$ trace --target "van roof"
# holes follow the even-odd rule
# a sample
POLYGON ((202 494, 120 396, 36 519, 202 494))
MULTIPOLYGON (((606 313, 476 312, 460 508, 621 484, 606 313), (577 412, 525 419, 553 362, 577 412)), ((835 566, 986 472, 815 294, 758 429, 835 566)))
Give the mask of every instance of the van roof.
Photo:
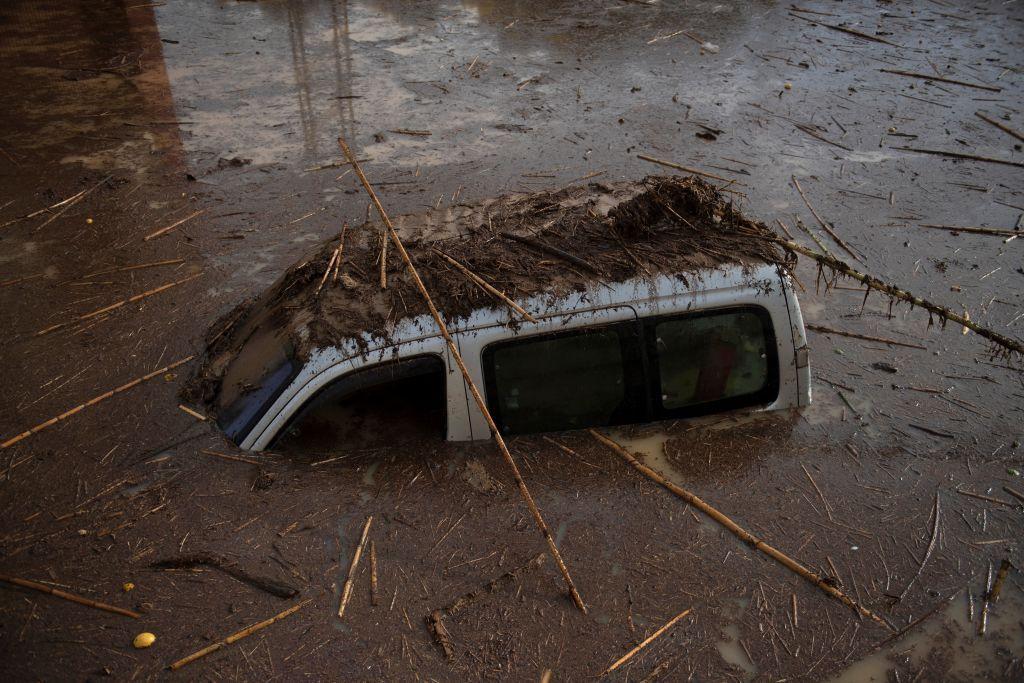
MULTIPOLYGON (((576 185, 546 192, 512 194, 482 202, 396 218, 394 222, 436 306, 453 323, 480 309, 504 307, 443 258, 452 257, 515 301, 549 294, 555 299, 598 286, 646 277, 669 276, 687 280, 687 275, 730 264, 745 267, 784 263, 786 253, 771 241, 778 236, 764 223, 745 218, 713 185, 695 177, 650 176, 638 181, 576 185)), ((188 391, 194 399, 209 401, 220 391, 220 378, 248 344, 284 347, 293 359, 304 359, 311 350, 377 336, 388 339, 397 322, 428 312, 397 254, 389 253, 386 290, 379 283, 382 225, 370 221, 345 231, 337 280, 332 276, 318 289, 341 237, 337 235, 318 246, 314 252, 286 271, 263 295, 236 308, 214 326, 207 360, 196 379, 207 386, 188 391)))

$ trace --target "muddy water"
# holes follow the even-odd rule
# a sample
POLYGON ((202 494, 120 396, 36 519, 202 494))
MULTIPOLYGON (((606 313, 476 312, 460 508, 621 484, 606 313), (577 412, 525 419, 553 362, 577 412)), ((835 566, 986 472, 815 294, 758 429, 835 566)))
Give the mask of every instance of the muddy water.
MULTIPOLYGON (((0 6, 0 84, 10 96, 0 115, 0 225, 111 179, 59 216, 46 215, 0 227, 0 324, 5 329, 0 434, 11 435, 142 374, 200 350, 212 321, 264 287, 309 247, 366 216, 366 202, 333 146, 338 132, 350 140, 393 213, 563 184, 596 173, 595 180, 638 177, 661 169, 634 157, 641 152, 728 177, 738 205, 764 219, 819 228, 790 181, 795 174, 814 207, 860 255, 862 268, 1016 336, 1022 327, 1020 243, 923 229, 920 222, 1013 227, 1024 206, 1018 168, 918 155, 898 147, 945 149, 1022 161, 1014 139, 973 115, 979 110, 1022 128, 1021 3, 948 4, 800 3, 804 20, 782 3, 609 3, 584 9, 564 2, 141 2, 39 3, 15 0, 0 6), (44 337, 33 333, 200 271, 203 277, 44 337), (1001 88, 995 92, 885 74, 879 68, 931 73, 1001 88), (201 208, 204 213, 158 240, 143 237, 201 208), (807 22, 808 17, 882 38, 897 48, 807 22)), ((583 434, 557 437, 580 454, 577 461, 535 439, 513 445, 594 617, 575 614, 549 564, 449 623, 457 655, 448 663, 421 624, 424 615, 524 562, 543 548, 491 447, 429 444, 309 463, 254 455, 255 465, 204 453, 234 453, 214 430, 176 408, 183 369, 92 407, 0 454, 0 518, 3 570, 146 613, 133 623, 37 594, 0 588, 1 668, 12 679, 105 675, 157 679, 170 661, 283 609, 279 600, 215 572, 153 572, 150 562, 192 552, 217 552, 296 584, 314 602, 264 635, 191 665, 194 676, 232 678, 313 677, 537 680, 547 667, 564 681, 591 677, 686 606, 695 614, 628 665, 631 680, 659 671, 663 680, 822 679, 842 675, 892 680, 1020 679, 1020 574, 1011 573, 984 638, 973 637, 962 595, 900 641, 874 652, 887 633, 868 626, 643 480, 583 434), (382 596, 372 607, 364 573, 343 625, 335 619, 340 580, 368 514, 374 514, 382 596), (143 628, 158 634, 156 647, 134 652, 128 643, 143 628)), ((808 322, 926 346, 925 351, 810 332, 815 403, 804 415, 713 430, 663 424, 663 469, 733 518, 841 585, 901 628, 968 585, 977 599, 987 565, 1008 558, 1021 567, 1020 511, 1004 488, 1021 491, 1020 421, 1024 397, 1020 375, 971 336, 929 325, 926 316, 850 289, 816 290, 814 268, 799 267, 808 322), (922 565, 936 491, 942 505, 937 546, 901 603, 891 604, 922 565)))

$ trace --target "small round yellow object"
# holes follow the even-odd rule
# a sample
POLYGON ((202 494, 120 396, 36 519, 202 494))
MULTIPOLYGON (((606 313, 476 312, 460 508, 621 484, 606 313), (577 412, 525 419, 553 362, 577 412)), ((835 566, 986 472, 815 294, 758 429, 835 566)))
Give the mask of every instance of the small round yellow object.
POLYGON ((785 82, 784 85, 784 89, 789 90, 793 89, 792 88, 792 84, 789 82, 785 82))
POLYGON ((135 584, 131 582, 127 582, 123 584, 123 588, 124 592, 129 592, 135 588, 135 584))
POLYGON ((87 224, 91 224, 93 223, 93 219, 91 218, 87 218, 86 221, 87 224))
POLYGON ((156 639, 155 635, 149 632, 143 632, 134 637, 132 644, 137 649, 142 649, 150 647, 154 643, 156 639))

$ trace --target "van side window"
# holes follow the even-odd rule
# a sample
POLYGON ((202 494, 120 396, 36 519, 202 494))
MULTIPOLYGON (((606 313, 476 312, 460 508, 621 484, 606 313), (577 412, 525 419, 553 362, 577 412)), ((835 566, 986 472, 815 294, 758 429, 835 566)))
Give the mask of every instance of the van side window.
POLYGON ((274 439, 269 448, 275 452, 316 455, 336 452, 343 447, 347 451, 433 439, 443 438, 446 424, 445 365, 439 356, 423 355, 395 361, 385 362, 351 372, 338 378, 323 388, 300 409, 274 439))
POLYGON ((774 336, 769 315, 762 308, 746 308, 657 319, 648 322, 647 339, 655 367, 657 398, 655 405, 661 407, 659 418, 724 410, 770 402, 778 395, 778 371, 774 336))
POLYGON ((494 344, 485 349, 483 357, 489 409, 503 434, 518 434, 576 429, 584 427, 624 424, 642 419, 646 409, 639 358, 640 348, 636 324, 631 322, 494 344))

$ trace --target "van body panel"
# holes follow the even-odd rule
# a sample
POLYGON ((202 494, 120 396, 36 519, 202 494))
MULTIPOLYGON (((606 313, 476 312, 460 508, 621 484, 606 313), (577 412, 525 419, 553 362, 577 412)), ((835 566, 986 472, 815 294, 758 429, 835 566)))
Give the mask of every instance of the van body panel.
MULTIPOLYGON (((806 343, 801 312, 789 280, 775 265, 748 267, 733 266, 683 275, 663 275, 598 286, 590 290, 559 296, 549 294, 518 301, 538 322, 525 322, 507 308, 480 309, 449 325, 474 384, 484 393, 483 349, 496 342, 624 321, 691 312, 757 306, 769 313, 777 350, 779 382, 775 401, 749 410, 777 410, 810 404, 810 373, 806 358, 806 343)), ((315 349, 297 375, 240 443, 241 448, 256 450, 265 449, 293 415, 324 386, 342 375, 380 362, 426 354, 436 355, 444 361, 446 370, 447 440, 465 441, 491 438, 487 422, 472 397, 432 317, 424 315, 399 322, 388 335, 388 341, 367 333, 340 346, 315 349)))

